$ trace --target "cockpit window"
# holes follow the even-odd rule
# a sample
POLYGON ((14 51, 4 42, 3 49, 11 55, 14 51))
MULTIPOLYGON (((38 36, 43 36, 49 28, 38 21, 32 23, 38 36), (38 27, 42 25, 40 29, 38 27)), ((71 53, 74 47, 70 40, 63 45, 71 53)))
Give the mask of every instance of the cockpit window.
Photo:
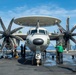
POLYGON ((31 34, 35 34, 35 33, 39 34, 38 33, 42 34, 46 34, 45 35, 49 33, 45 30, 41 29, 36 30, 38 29, 33 29, 35 30, 30 30, 29 33, 31 34))
POLYGON ((46 31, 46 34, 48 34, 50 33, 46 31))
POLYGON ((39 33, 45 34, 45 31, 43 30, 39 30, 39 33))
POLYGON ((31 30, 31 34, 37 33, 37 30, 31 30))
POLYGON ((26 33, 29 34, 30 34, 30 30, 26 33))

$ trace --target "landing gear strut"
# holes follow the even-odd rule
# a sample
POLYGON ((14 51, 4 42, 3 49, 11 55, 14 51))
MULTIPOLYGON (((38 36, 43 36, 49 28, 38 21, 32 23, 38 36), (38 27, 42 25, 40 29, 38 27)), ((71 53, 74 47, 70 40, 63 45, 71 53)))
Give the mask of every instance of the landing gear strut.
POLYGON ((37 65, 37 66, 41 65, 42 61, 41 63, 41 54, 40 47, 38 45, 36 48, 36 51, 34 55, 32 56, 34 56, 33 59, 32 64, 37 65))
POLYGON ((35 59, 36 57, 36 61, 38 67, 41 63, 41 53, 37 53, 35 59))
POLYGON ((35 60, 36 59, 37 66, 39 66, 40 63, 41 65, 41 54, 40 47, 38 45, 36 48, 35 60))

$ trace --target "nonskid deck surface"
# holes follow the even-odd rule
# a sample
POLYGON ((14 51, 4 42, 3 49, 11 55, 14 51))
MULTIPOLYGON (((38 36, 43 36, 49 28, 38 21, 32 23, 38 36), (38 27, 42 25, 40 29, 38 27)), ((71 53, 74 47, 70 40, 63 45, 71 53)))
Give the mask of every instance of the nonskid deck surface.
POLYGON ((27 57, 29 56, 25 57, 28 59, 26 60, 20 58, 18 59, 13 58, 9 59, 3 59, 5 58, 0 59, 0 74, 3 75, 45 75, 43 74, 48 75, 56 75, 54 74, 58 75, 62 74, 60 75, 75 75, 76 73, 76 72, 74 72, 76 68, 76 56, 75 59, 71 59, 71 56, 69 55, 64 55, 64 59, 63 57, 64 61, 64 63, 62 65, 56 64, 56 59, 52 60, 51 54, 49 53, 47 53, 46 58, 47 59, 44 59, 42 63, 44 64, 40 66, 39 67, 35 65, 32 65, 31 60, 31 56, 27 57))

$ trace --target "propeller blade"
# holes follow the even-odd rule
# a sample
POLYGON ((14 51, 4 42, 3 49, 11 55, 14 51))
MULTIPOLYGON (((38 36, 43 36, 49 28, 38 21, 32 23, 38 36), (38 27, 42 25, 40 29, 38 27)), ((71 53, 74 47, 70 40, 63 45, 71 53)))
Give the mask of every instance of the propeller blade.
POLYGON ((24 27, 18 27, 20 28, 15 28, 15 29, 11 31, 11 35, 12 34, 19 30, 23 28, 24 27))
POLYGON ((69 18, 68 16, 66 23, 66 30, 69 31, 69 18))
POLYGON ((19 40, 24 41, 21 37, 12 35, 10 35, 11 37, 16 39, 19 40))
POLYGON ((72 32, 76 29, 76 25, 71 29, 71 33, 72 32))
POLYGON ((9 40, 11 44, 12 49, 14 49, 14 46, 13 41, 10 37, 9 40))
POLYGON ((10 22, 10 23, 8 27, 8 31, 10 32, 11 31, 12 23, 14 22, 14 18, 13 17, 11 21, 10 22))
POLYGON ((1 40, 3 37, 3 35, 1 35, 0 38, 1 40))
POLYGON ((72 33, 72 36, 76 36, 76 33, 72 33))
POLYGON ((6 31, 6 27, 5 27, 3 22, 1 18, 0 17, 0 22, 2 27, 4 31, 6 31))
POLYGON ((5 42, 5 37, 4 39, 1 47, 1 51, 5 45, 6 41, 5 42))
POLYGON ((4 32, 5 31, 0 31, 0 34, 3 34, 4 32))
POLYGON ((61 34, 63 31, 60 27, 59 29, 61 34))
POLYGON ((76 44, 76 40, 72 37, 69 38, 76 44))
POLYGON ((71 50, 70 49, 70 40, 67 40, 67 51, 71 50))
POLYGON ((56 23, 60 30, 61 29, 63 31, 67 31, 59 24, 56 20, 56 23))
POLYGON ((11 38, 14 44, 15 44, 14 40, 15 39, 11 38))

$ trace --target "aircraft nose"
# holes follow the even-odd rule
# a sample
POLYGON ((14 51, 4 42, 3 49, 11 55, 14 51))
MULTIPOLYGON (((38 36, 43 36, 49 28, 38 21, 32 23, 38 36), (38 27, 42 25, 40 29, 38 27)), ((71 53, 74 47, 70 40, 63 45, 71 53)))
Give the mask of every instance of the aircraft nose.
POLYGON ((33 44, 38 45, 42 45, 44 43, 43 39, 39 38, 33 40, 33 44))

